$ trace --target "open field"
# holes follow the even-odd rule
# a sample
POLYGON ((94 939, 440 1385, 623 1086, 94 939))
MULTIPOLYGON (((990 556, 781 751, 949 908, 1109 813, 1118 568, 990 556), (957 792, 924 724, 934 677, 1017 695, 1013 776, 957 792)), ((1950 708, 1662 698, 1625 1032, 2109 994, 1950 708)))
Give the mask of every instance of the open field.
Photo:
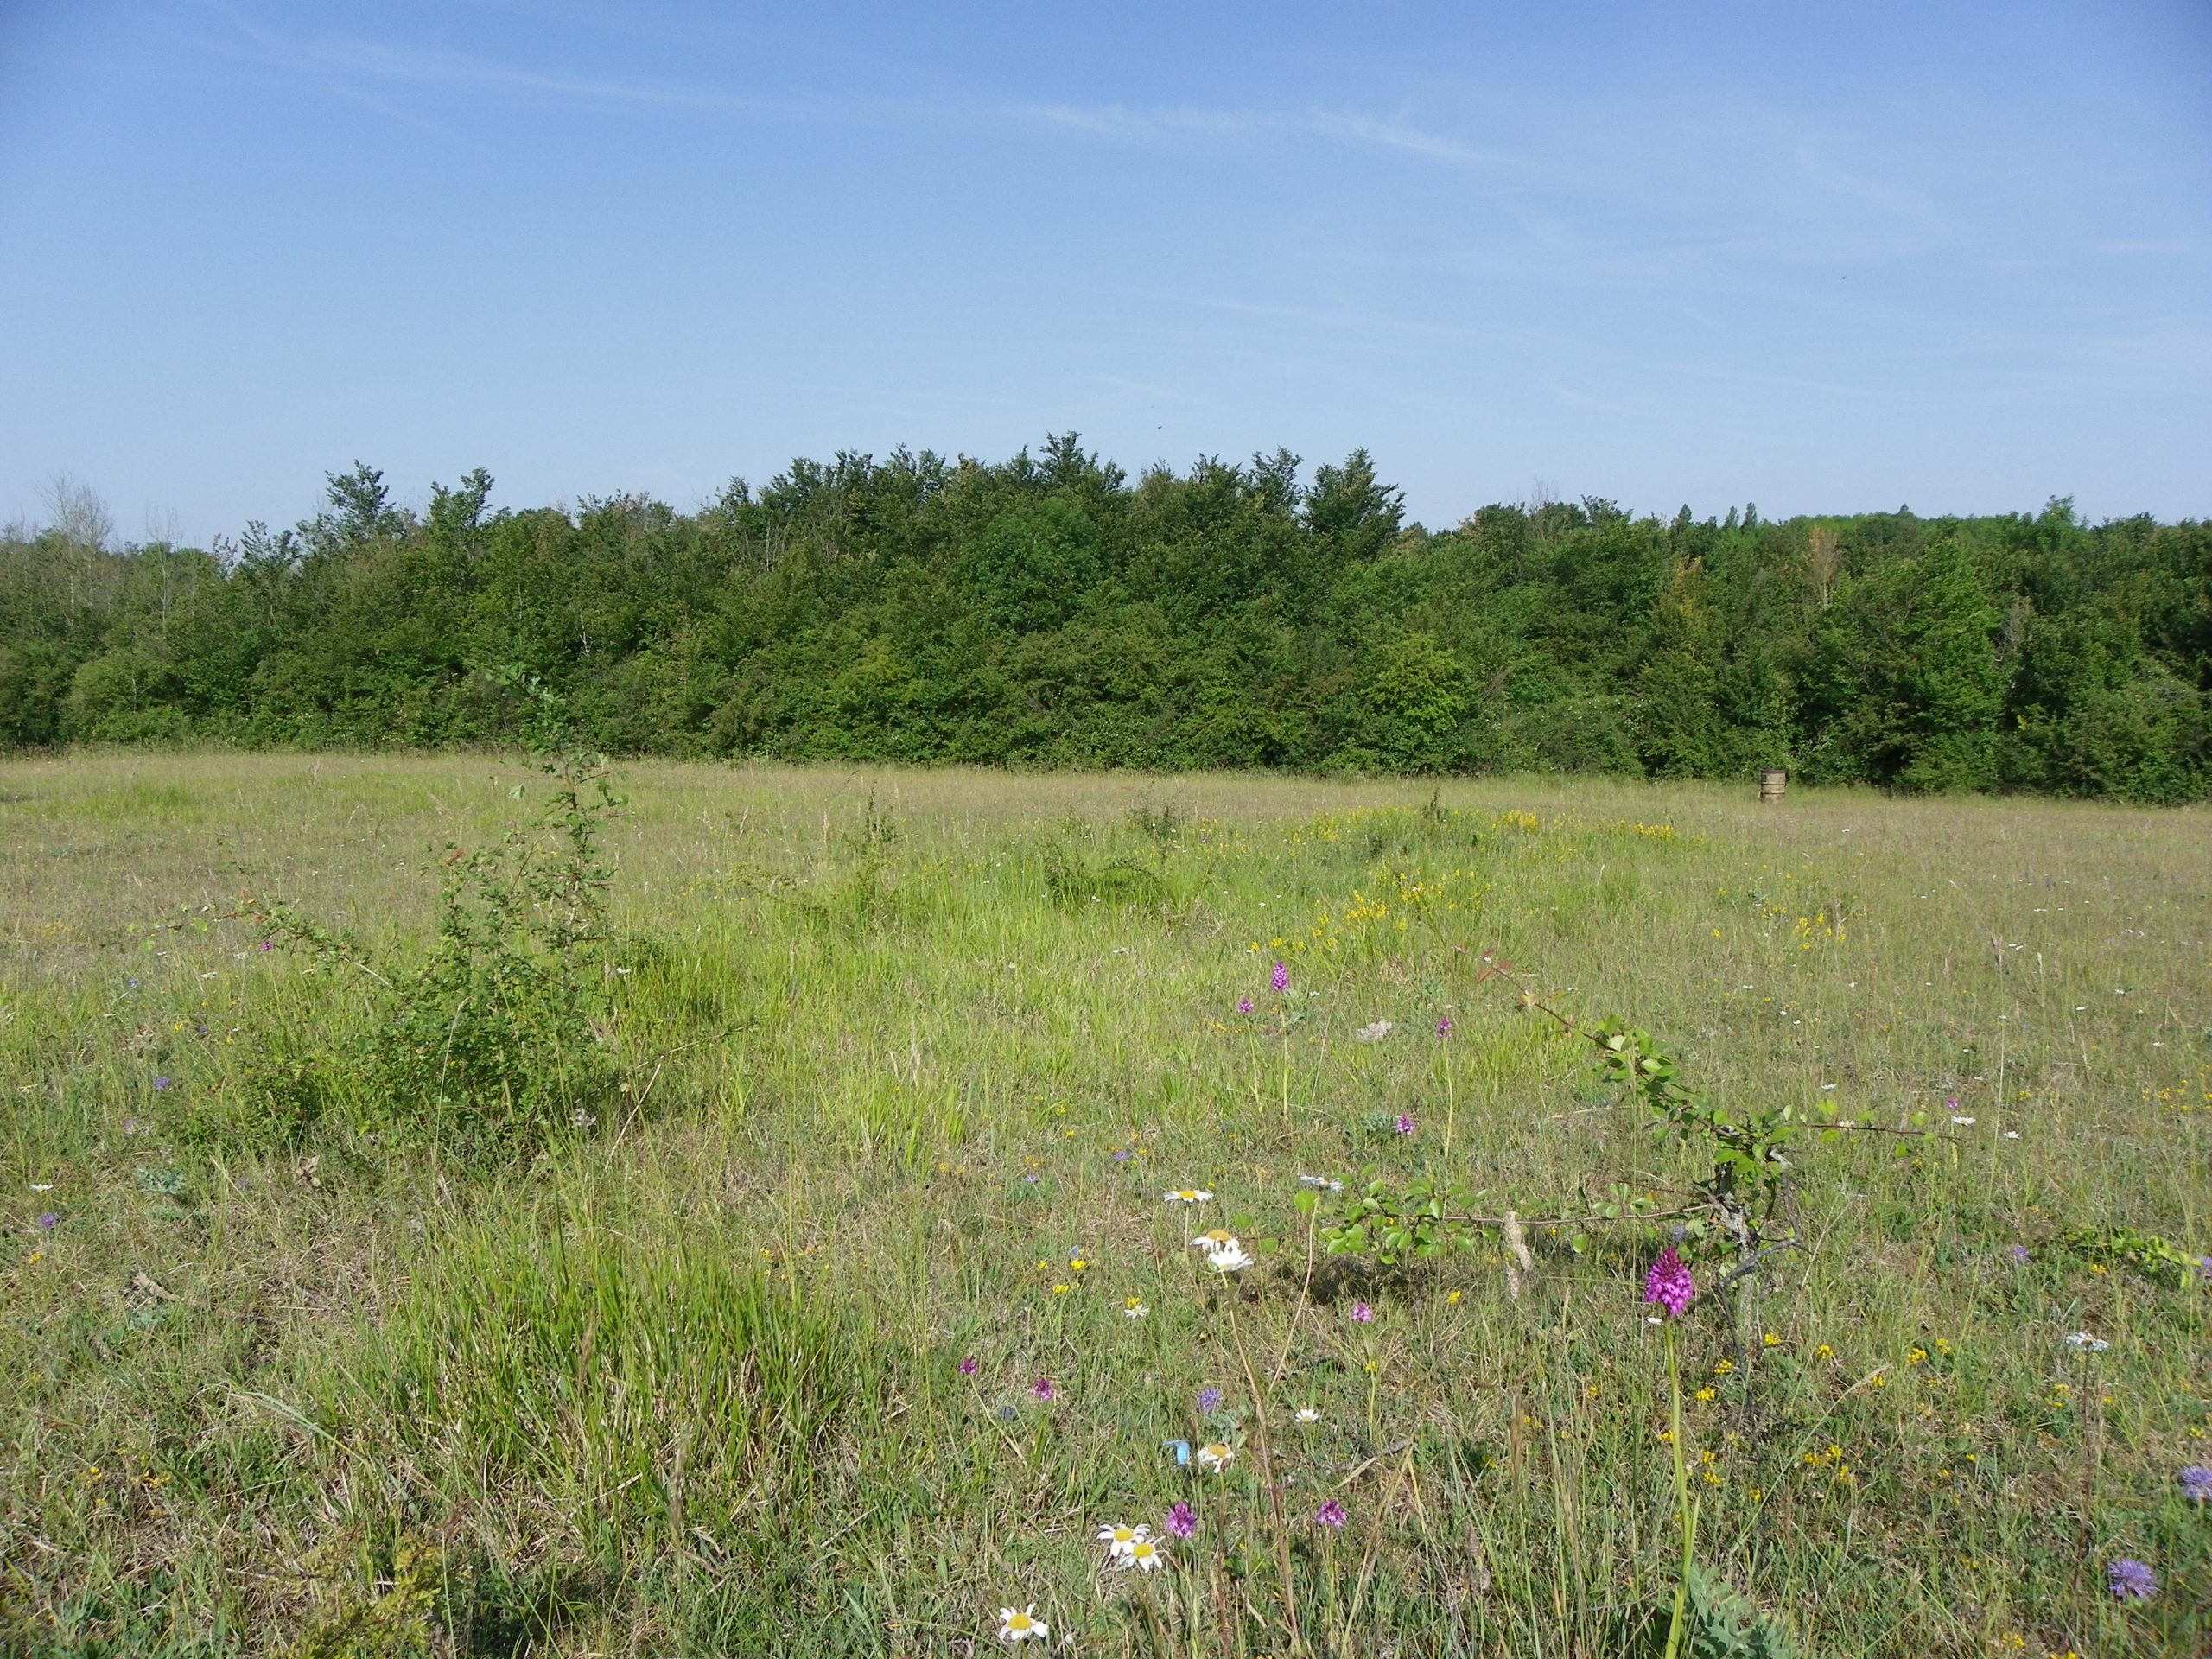
MULTIPOLYGON (((1676 1328, 1699 1555, 1815 1655, 2201 1655, 2212 1638, 2212 1512, 2177 1477, 2212 1461, 2212 1277, 2135 1237, 2212 1252, 2212 812, 1799 791, 1764 809, 1744 789, 1528 779, 1420 784, 629 766, 607 836, 614 925, 584 1054, 546 1087, 574 1115, 493 1149, 440 1116, 407 1117, 366 1085, 384 983, 229 919, 247 889, 355 939, 388 981, 430 938, 444 849, 490 844, 543 799, 544 779, 507 760, 130 755, 0 762, 0 1360, 12 1385, 0 1471, 0 1640, 10 1653, 957 1653, 989 1649, 1009 1604, 1085 1653, 1611 1655, 1663 1641, 1679 1563, 1665 1345, 1639 1294, 1668 1220, 1529 1227, 1524 1268, 1494 1227, 1410 1268, 1320 1248, 1340 1197, 1300 1210, 1301 1178, 1446 1179, 1488 1217, 1586 1217, 1616 1182, 1676 1212, 1713 1161, 1606 1084, 1590 1047, 1479 976, 1486 949, 1566 1013, 1648 1028, 1711 1101, 1834 1114, 1869 1129, 1793 1141, 1772 1255, 1738 1300, 1703 1294, 1676 1328), (1109 1569, 1102 1524, 1164 1522, 1182 1503, 1196 1524, 1155 1573, 1109 1569), (1186 1240, 1231 1226, 1259 1260, 1217 1274, 1186 1240), (2146 1563, 2156 1595, 2115 1598, 2108 1567, 2146 1563), (1175 1441, 1229 1448, 1217 1473, 1178 1464, 1175 1441)), ((1708 1287, 1732 1255, 1693 1238, 1691 1268, 1708 1287)))

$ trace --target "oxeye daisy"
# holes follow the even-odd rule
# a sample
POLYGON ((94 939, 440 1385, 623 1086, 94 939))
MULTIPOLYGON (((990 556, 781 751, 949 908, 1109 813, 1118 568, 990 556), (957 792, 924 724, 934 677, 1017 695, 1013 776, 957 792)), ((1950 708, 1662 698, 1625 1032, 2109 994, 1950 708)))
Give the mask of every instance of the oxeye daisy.
POLYGON ((1234 1449, 1224 1443, 1215 1442, 1198 1448, 1193 1456, 1199 1467, 1211 1472, 1220 1472, 1235 1457, 1234 1449))
POLYGON ((1027 1640, 1046 1641, 1049 1638, 1049 1624, 1034 1617, 1034 1604, 1029 1604, 1026 1609, 1019 1611, 1010 1607, 1002 1607, 1000 1613, 1001 1624, 997 1639, 1009 1645, 1027 1640))
POLYGON ((1119 1556, 1126 1554, 1138 1543, 1150 1538, 1152 1530, 1147 1524, 1123 1525, 1109 1524, 1100 1528, 1096 1535, 1097 1541, 1108 1545, 1111 1555, 1119 1556))
POLYGON ((1309 1406, 1298 1408, 1294 1415, 1295 1421, 1300 1424, 1311 1424, 1319 1421, 1320 1414, 1317 1408, 1309 1406))
POLYGON ((1211 1201, 1214 1196, 1213 1192, 1205 1189, 1185 1188, 1169 1191, 1164 1194, 1164 1201, 1169 1204, 1202 1204, 1211 1201))
POLYGON ((1207 1264, 1217 1272, 1225 1274, 1240 1270, 1252 1264, 1255 1258, 1242 1247, 1240 1241, 1233 1236, 1222 1242, 1210 1244, 1206 1252, 1207 1264))
POLYGON ((1115 1560, 1114 1565, 1122 1569, 1134 1569, 1142 1573, 1159 1569, 1166 1565, 1166 1559, 1157 1544, 1147 1538, 1137 1540, 1115 1560))
POLYGON ((1147 1306, 1136 1297, 1128 1297, 1125 1302, 1124 1317, 1129 1319, 1139 1320, 1147 1318, 1150 1311, 1147 1306))

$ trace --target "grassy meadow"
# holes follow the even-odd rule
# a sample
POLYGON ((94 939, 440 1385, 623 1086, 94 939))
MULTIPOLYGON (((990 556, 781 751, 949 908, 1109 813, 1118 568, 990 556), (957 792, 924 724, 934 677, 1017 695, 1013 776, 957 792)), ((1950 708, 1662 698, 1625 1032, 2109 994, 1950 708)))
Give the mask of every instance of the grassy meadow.
POLYGON ((1673 1451, 1699 1498, 1696 1557, 1766 1617, 1740 1654, 2201 1656, 2212 1643, 2212 1511, 2177 1477, 2212 1461, 2212 1280, 2177 1258, 2212 1249, 2212 812, 1833 792, 1530 779, 1430 783, 626 765, 606 842, 614 929, 589 1030, 594 1096, 512 1156, 391 1113, 359 1067, 388 985, 429 944, 448 848, 492 845, 542 799, 545 779, 508 759, 99 754, 0 762, 0 1646, 10 1654, 961 1654, 996 1649, 1007 1607, 1081 1654, 1597 1656, 1662 1650, 1681 1560, 1673 1451), (1710 1238, 1685 1243, 1703 1293, 1669 1330, 1642 1300, 1645 1270, 1713 1162, 1607 1084, 1592 1047, 1482 974, 1485 950, 1565 1014, 1648 1028, 1707 1099, 1866 1126, 1792 1141, 1774 1253, 1729 1296, 1711 1289, 1733 1258, 1710 1238), (1407 1264, 1323 1246, 1367 1172, 1392 1191, 1426 1173, 1478 1195, 1469 1248, 1407 1264), (233 920, 248 890, 360 948, 355 958, 233 920), (1160 1570, 1111 1566, 1102 1526, 1153 1528, 1160 1570), (1188 1241, 1231 1230, 1257 1259, 1221 1274, 1188 1241), (1661 1218, 1591 1221, 1618 1183, 1661 1218), (2120 1559, 2150 1568, 2153 1596, 2113 1593, 2120 1559), (1671 1442, 1669 1336, 1680 1350, 1682 1433, 1671 1442))

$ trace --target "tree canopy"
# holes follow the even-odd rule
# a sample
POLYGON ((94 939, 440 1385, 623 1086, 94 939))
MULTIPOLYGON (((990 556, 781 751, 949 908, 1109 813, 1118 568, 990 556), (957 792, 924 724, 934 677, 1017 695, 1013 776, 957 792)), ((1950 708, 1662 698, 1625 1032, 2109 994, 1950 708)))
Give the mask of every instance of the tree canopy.
POLYGON ((527 671, 565 697, 589 741, 616 753, 1170 769, 1238 766, 1415 772, 1573 769, 1659 777, 1743 777, 1759 766, 1904 791, 2011 790, 2175 803, 2212 793, 2212 524, 2128 518, 2088 525, 2062 499, 2035 514, 1921 518, 1909 511, 1765 521, 1752 506, 1719 518, 1633 517, 1603 499, 1489 506, 1444 532, 1414 526, 1364 451, 1311 473, 1288 453, 1126 475, 1065 435, 999 464, 908 451, 799 461, 757 491, 740 480, 693 515, 638 495, 588 501, 576 510, 492 508, 493 480, 479 467, 410 512, 366 465, 329 476, 327 510, 289 531, 257 524, 207 551, 156 543, 112 547, 103 515, 81 509, 0 537, 0 745, 131 741, 299 747, 427 747, 512 742, 518 716, 493 671, 527 671))

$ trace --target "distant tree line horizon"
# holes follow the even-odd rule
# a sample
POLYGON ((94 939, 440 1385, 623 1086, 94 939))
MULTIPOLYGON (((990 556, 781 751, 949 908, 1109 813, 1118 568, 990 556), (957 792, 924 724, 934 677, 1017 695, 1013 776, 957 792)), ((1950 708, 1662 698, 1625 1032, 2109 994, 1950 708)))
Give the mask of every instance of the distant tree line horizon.
POLYGON ((58 487, 48 523, 0 531, 0 748, 103 743, 374 749, 512 745, 524 715, 499 682, 529 672, 564 699, 583 740, 613 754, 1176 770, 1217 767, 1408 774, 1566 771, 1650 778, 1740 778, 1776 765, 1809 782, 2183 803, 2212 796, 2212 522, 2135 517, 2086 524, 2063 499, 2035 513, 1923 518, 1905 510, 1764 521, 1752 506, 1718 518, 1635 516, 1599 498, 1493 505, 1441 532, 1414 525, 1364 450, 1306 474, 1289 453, 1126 474, 1066 434, 998 464, 906 451, 798 462, 758 491, 740 480, 691 515, 642 495, 495 512, 481 467, 408 512, 370 466, 327 475, 327 509, 289 530, 257 523, 204 550, 156 541, 118 546, 96 498, 58 487))

